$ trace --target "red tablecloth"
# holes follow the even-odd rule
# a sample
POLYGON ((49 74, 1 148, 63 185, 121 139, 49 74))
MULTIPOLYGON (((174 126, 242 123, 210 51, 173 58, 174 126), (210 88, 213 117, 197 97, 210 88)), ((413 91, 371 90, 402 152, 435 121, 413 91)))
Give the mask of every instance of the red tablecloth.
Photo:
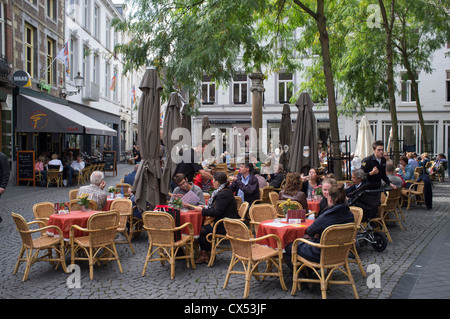
MULTIPOLYGON (((50 215, 48 225, 53 225, 57 226, 61 229, 63 234, 64 240, 69 240, 70 236, 70 229, 72 225, 77 225, 86 229, 88 218, 99 211, 81 212, 83 211, 73 211, 68 214, 61 215, 57 214, 50 215)), ((75 229, 74 236, 78 237, 86 235, 85 233, 75 229)), ((52 236, 59 234, 53 229, 48 229, 47 233, 52 236)))
MULTIPOLYGON (((203 222, 203 217, 202 213, 197 211, 192 210, 188 210, 190 211, 180 213, 180 224, 182 225, 187 222, 188 222, 192 223, 194 230, 194 235, 196 238, 199 236, 200 232, 203 222)), ((185 228, 181 230, 183 234, 189 234, 189 228, 185 228)))
POLYGON ((115 198, 113 199, 108 196, 107 201, 105 205, 102 209, 102 211, 109 211, 111 206, 111 204, 114 200, 115 198))
MULTIPOLYGON (((281 240, 283 250, 287 244, 293 243, 295 239, 304 237, 307 227, 313 223, 313 220, 308 220, 308 219, 300 224, 288 224, 285 222, 275 224, 272 220, 265 221, 261 223, 258 227, 257 233, 257 237, 261 237, 270 234, 276 234, 281 240)), ((269 238, 257 242, 258 244, 265 245, 269 246, 273 248, 277 248, 277 244, 275 238, 269 238)))
POLYGON ((320 205, 319 207, 320 201, 310 200, 312 201, 307 201, 309 210, 312 211, 318 212, 320 209, 320 205))

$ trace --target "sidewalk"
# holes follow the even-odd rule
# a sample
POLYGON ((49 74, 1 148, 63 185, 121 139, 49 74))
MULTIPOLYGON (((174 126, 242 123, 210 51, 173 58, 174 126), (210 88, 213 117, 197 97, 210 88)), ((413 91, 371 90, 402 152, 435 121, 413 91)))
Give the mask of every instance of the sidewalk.
POLYGON ((426 247, 402 277, 392 293, 391 299, 450 299, 450 272, 448 266, 450 263, 450 221, 448 221, 442 229, 436 235, 430 243, 426 247))

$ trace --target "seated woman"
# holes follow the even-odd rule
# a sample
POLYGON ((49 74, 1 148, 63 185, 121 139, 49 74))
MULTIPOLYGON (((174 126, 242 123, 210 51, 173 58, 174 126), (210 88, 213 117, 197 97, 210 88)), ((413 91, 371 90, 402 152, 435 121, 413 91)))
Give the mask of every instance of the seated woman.
MULTIPOLYGON (((405 182, 409 180, 414 180, 414 167, 413 167, 409 164, 408 163, 408 158, 405 156, 401 156, 400 158, 399 169, 398 174, 402 177, 405 182)), ((409 183, 407 183, 407 187, 409 187, 409 183)))
MULTIPOLYGON (((229 218, 239 219, 236 202, 233 192, 228 187, 227 176, 225 172, 216 172, 213 176, 213 183, 215 190, 211 196, 206 207, 204 206, 197 206, 194 210, 202 212, 203 216, 207 216, 214 217, 214 221, 212 223, 202 226, 199 238, 199 243, 201 251, 196 263, 203 263, 208 262, 210 258, 211 244, 207 241, 206 236, 213 231, 214 226, 217 221, 226 217, 229 218)), ((217 228, 216 233, 224 235, 227 233, 222 222, 217 228)))
POLYGON ((319 204, 319 210, 317 213, 317 217, 321 215, 323 212, 327 210, 328 206, 329 190, 330 190, 332 186, 337 186, 337 182, 334 178, 326 177, 322 182, 322 188, 323 196, 319 204))
MULTIPOLYGON (((350 210, 346 202, 346 195, 342 184, 341 186, 334 185, 329 189, 328 208, 314 221, 312 225, 307 228, 305 238, 319 244, 322 233, 327 227, 338 224, 342 224, 354 222, 354 215, 350 210)), ((320 262, 320 249, 304 243, 300 243, 298 246, 297 253, 304 258, 313 262, 320 262)), ((284 257, 287 265, 292 269, 292 243, 285 246, 285 253, 284 257)))
POLYGON ((309 172, 309 175, 304 178, 304 182, 302 186, 302 191, 306 194, 307 198, 311 198, 314 194, 315 188, 320 185, 321 185, 321 179, 319 175, 317 170, 315 168, 311 168, 309 172))
POLYGON ((39 172, 41 173, 42 177, 40 182, 40 186, 45 186, 47 183, 47 172, 45 169, 45 157, 41 155, 38 158, 35 162, 35 169, 36 173, 39 172))
POLYGON ((302 183, 300 174, 295 172, 289 172, 286 177, 286 181, 284 187, 279 194, 279 200, 285 200, 289 199, 294 200, 300 203, 307 213, 309 212, 306 195, 302 190, 302 183))

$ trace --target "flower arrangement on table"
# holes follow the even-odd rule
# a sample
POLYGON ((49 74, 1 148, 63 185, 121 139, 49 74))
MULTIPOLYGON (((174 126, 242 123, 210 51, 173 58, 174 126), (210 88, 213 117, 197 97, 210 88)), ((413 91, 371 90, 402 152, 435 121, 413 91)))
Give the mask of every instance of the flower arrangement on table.
POLYGON ((321 196, 322 198, 323 194, 322 185, 317 185, 319 186, 314 187, 314 192, 313 194, 317 196, 321 196))
POLYGON ((172 200, 170 204, 173 208, 181 210, 183 208, 184 208, 182 199, 183 197, 183 195, 181 194, 173 194, 172 196, 172 200))
POLYGON ((85 206, 83 207, 88 208, 89 202, 89 194, 84 193, 82 194, 81 195, 77 197, 77 203, 80 205, 85 206))
POLYGON ((117 193, 118 192, 118 188, 117 190, 114 186, 110 186, 108 189, 108 193, 117 193))
POLYGON ((299 204, 295 202, 290 199, 287 199, 287 200, 283 202, 278 205, 282 210, 284 215, 286 215, 289 210, 293 210, 300 209, 300 208, 299 204))

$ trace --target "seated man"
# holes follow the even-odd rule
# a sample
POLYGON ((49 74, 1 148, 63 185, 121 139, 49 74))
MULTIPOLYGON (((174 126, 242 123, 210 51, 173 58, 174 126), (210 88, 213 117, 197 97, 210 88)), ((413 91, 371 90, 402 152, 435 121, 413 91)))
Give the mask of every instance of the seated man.
POLYGON ((139 167, 139 164, 136 164, 134 167, 134 171, 128 174, 124 177, 124 183, 126 183, 132 186, 133 186, 134 181, 135 179, 136 173, 139 167))
MULTIPOLYGON (((173 190, 173 195, 178 194, 186 195, 189 191, 191 191, 196 195, 200 198, 199 199, 196 203, 192 203, 193 206, 205 205, 205 200, 202 189, 191 182, 187 182, 189 181, 183 173, 177 173, 173 178, 173 182, 178 186, 173 190)), ((173 200, 173 197, 172 197, 169 202, 170 204, 173 200)))
POLYGON ((103 189, 105 188, 106 184, 104 180, 104 173, 100 171, 93 171, 90 177, 91 184, 87 186, 80 187, 77 196, 79 196, 82 194, 89 194, 89 199, 95 201, 97 204, 97 210, 101 210, 105 205, 107 201, 107 193, 103 189))
MULTIPOLYGON (((393 184, 398 188, 402 188, 403 186, 403 182, 402 178, 396 175, 394 165, 392 161, 387 161, 386 166, 386 174, 392 184, 393 184)), ((382 185, 383 187, 387 188, 390 186, 383 181, 382 180, 382 185)))
POLYGON ((235 191, 235 196, 241 197, 242 201, 245 202, 248 202, 250 206, 255 200, 260 199, 259 183, 257 178, 252 174, 253 168, 253 164, 247 162, 240 165, 239 174, 234 177, 232 182, 229 187, 234 193, 235 191))
POLYGON ((70 166, 73 170, 73 173, 78 174, 85 168, 85 162, 83 161, 81 156, 77 156, 77 157, 76 161, 73 161, 70 166))
POLYGON ((366 176, 365 172, 361 169, 355 169, 352 174, 352 178, 353 185, 345 190, 348 201, 351 206, 355 206, 359 207, 363 209, 363 217, 362 221, 367 221, 372 218, 376 216, 378 212, 378 208, 381 203, 381 192, 373 193, 365 193, 362 191, 369 190, 373 190, 372 185, 366 180, 366 176))
POLYGON ((274 175, 272 176, 269 175, 268 179, 269 183, 269 186, 276 188, 280 188, 282 183, 284 179, 283 169, 283 165, 282 164, 278 164, 278 169, 274 175))

